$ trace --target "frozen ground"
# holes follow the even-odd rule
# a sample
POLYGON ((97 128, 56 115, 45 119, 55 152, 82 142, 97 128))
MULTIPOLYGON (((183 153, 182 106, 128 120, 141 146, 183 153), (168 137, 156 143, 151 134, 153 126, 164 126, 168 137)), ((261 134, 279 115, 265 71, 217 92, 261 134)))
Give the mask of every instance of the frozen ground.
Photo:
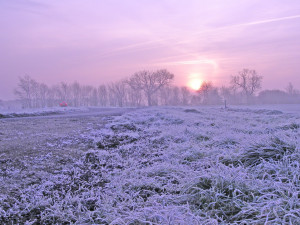
POLYGON ((230 108, 250 109, 255 110, 264 109, 273 110, 277 110, 281 111, 285 113, 300 113, 300 104, 273 104, 271 105, 262 105, 242 106, 237 106, 239 105, 234 106, 230 106, 230 108))
POLYGON ((0 119, 0 222, 6 224, 67 224, 71 223, 84 224, 247 224, 300 224, 300 146, 299 142, 300 120, 300 112, 289 108, 252 107, 233 107, 225 110, 220 107, 182 107, 127 109, 108 109, 101 111, 97 109, 44 116, 9 118, 0 119))
MULTIPOLYGON (((69 117, 70 116, 83 115, 88 116, 86 115, 97 114, 104 114, 108 113, 113 112, 113 113, 122 111, 123 113, 125 108, 121 109, 115 108, 111 107, 111 108, 89 107, 77 107, 79 108, 73 107, 50 107, 52 108, 34 109, 30 109, 8 110, 3 110, 5 109, 0 110, 0 119, 3 118, 12 118, 25 117, 46 116, 55 116, 53 115, 65 116, 69 117)), ((126 112, 126 107, 125 110, 126 112)))

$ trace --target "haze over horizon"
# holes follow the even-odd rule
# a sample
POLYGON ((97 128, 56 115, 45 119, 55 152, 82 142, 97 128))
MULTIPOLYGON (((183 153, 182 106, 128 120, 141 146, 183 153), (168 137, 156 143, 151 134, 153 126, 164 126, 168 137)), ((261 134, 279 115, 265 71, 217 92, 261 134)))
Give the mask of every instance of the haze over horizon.
POLYGON ((185 86, 193 76, 197 76, 202 80, 212 81, 216 86, 228 85, 231 76, 244 68, 255 69, 263 78, 263 89, 284 89, 290 81, 296 88, 300 88, 300 2, 296 0, 281 1, 277 0, 271 1, 248 0, 244 1, 230 0, 191 0, 187 2, 173 0, 162 0, 158 1, 142 0, 123 1, 119 0, 101 1, 92 0, 84 1, 75 0, 69 1, 45 0, 41 1, 27 0, 14 0, 10 1, 0 0, 0 24, 2 31, 0 37, 0 100, 14 99, 13 89, 17 86, 18 77, 28 74, 34 79, 51 85, 64 81, 69 83, 76 81, 83 84, 100 85, 125 78, 142 69, 156 69, 165 68, 175 75, 175 85, 185 86))

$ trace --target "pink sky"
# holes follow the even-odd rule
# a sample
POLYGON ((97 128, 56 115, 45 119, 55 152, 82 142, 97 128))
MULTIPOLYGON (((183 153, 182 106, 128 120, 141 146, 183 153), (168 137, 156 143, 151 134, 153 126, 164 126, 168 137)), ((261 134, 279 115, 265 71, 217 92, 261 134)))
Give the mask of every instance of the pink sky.
POLYGON ((199 74, 203 80, 209 80, 219 86, 228 84, 230 77, 243 68, 255 69, 264 76, 263 89, 284 89, 291 81, 296 88, 300 88, 300 0, 274 0, 270 1, 252 0, 191 0, 187 1, 179 0, 70 0, 46 0, 42 1, 26 0, 0 0, 0 24, 1 28, 0 43, 0 99, 14 99, 13 89, 17 86, 18 77, 27 74, 38 81, 52 85, 64 81, 71 83, 75 80, 83 84, 100 85, 121 79, 129 76, 138 70, 164 68, 175 74, 175 85, 186 85, 192 74, 199 74))

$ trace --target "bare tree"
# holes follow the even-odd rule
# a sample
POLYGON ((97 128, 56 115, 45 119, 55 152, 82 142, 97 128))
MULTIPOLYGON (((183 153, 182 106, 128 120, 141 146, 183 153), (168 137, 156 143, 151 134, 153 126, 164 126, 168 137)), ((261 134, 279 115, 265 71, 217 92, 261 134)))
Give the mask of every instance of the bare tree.
POLYGON ((49 89, 47 85, 43 83, 39 84, 39 90, 40 102, 40 106, 42 107, 46 107, 47 105, 47 101, 49 89))
POLYGON ((85 85, 81 87, 81 98, 82 100, 81 105, 85 106, 89 106, 90 104, 91 96, 93 88, 93 87, 89 85, 85 85))
POLYGON ((220 88, 220 94, 223 99, 226 100, 230 99, 232 95, 232 88, 223 86, 220 88))
POLYGON ((102 85, 97 88, 87 85, 81 85, 77 82, 70 84, 63 82, 49 87, 45 84, 37 82, 27 75, 19 78, 18 86, 15 91, 15 93, 19 98, 21 100, 24 107, 37 107, 56 106, 63 101, 65 101, 70 105, 77 107, 78 106, 105 106, 109 105, 122 107, 126 105, 129 106, 137 106, 146 105, 146 101, 149 106, 161 104, 160 103, 159 89, 166 88, 168 89, 167 96, 168 100, 166 104, 180 104, 180 89, 176 87, 172 87, 168 86, 175 76, 166 70, 158 70, 154 72, 142 71, 135 74, 128 80, 115 82, 107 86, 102 85))
POLYGON ((127 88, 128 102, 129 106, 141 106, 143 101, 142 91, 140 90, 134 90, 128 85, 127 84, 127 88))
POLYGON ((77 81, 75 82, 70 86, 71 90, 71 96, 73 104, 73 106, 77 107, 78 106, 81 104, 81 89, 82 89, 79 83, 77 81))
POLYGON ((40 107, 39 103, 40 103, 39 99, 40 101, 39 83, 37 81, 33 80, 31 80, 32 97, 32 107, 34 108, 38 108, 40 107))
POLYGON ((182 104, 182 101, 181 90, 179 87, 175 86, 166 86, 162 88, 161 88, 159 92, 158 91, 159 95, 160 105, 178 105, 182 104))
POLYGON ((60 86, 61 85, 56 84, 58 85, 55 85, 51 87, 52 97, 52 102, 54 106, 58 106, 59 104, 60 102, 61 104, 62 98, 62 92, 60 86))
POLYGON ((172 94, 171 101, 171 105, 180 105, 181 100, 180 99, 180 91, 179 87, 175 87, 177 86, 173 87, 172 88, 172 94))
POLYGON ((220 95, 223 101, 224 101, 225 106, 226 108, 227 104, 238 104, 239 102, 240 97, 239 94, 235 93, 238 91, 234 88, 229 86, 230 87, 222 86, 220 89, 220 95))
POLYGON ((135 90, 142 90, 147 98, 148 106, 152 106, 154 102, 153 101, 153 97, 157 92, 159 90, 163 87, 169 84, 173 80, 174 76, 174 75, 164 69, 160 70, 158 70, 154 72, 146 71, 146 70, 138 72, 131 76, 127 82, 132 89, 135 90))
POLYGON ((289 95, 285 92, 280 90, 262 90, 258 95, 258 100, 260 103, 267 104, 283 104, 290 103, 291 99, 289 95))
POLYGON ((15 95, 22 101, 23 107, 28 108, 32 108, 33 106, 33 100, 34 90, 33 83, 35 83, 35 81, 28 75, 23 76, 25 77, 19 77, 19 81, 18 86, 15 90, 15 95))
POLYGON ((202 104, 217 104, 221 103, 221 98, 218 92, 218 88, 214 87, 212 83, 210 82, 203 82, 198 92, 200 95, 202 100, 202 104))
POLYGON ((191 94, 188 88, 186 87, 181 87, 180 89, 181 103, 182 105, 186 105, 190 104, 190 102, 191 94))
POLYGON ((117 103, 119 107, 123 107, 125 103, 126 99, 126 82, 124 81, 119 81, 117 82, 111 83, 109 86, 109 90, 111 94, 111 98, 112 96, 116 102, 117 103))
POLYGON ((24 108, 33 108, 46 107, 47 103, 47 101, 49 98, 49 89, 47 85, 42 83, 39 83, 26 74, 24 77, 20 77, 19 80, 18 86, 15 90, 15 93, 21 101, 24 108))
POLYGON ((199 90, 198 91, 198 92, 200 95, 202 99, 202 103, 207 105, 208 101, 209 92, 212 90, 213 86, 211 82, 208 82, 204 81, 201 86, 199 90))
POLYGON ((232 76, 231 81, 233 88, 236 88, 242 90, 243 94, 246 96, 246 100, 248 104, 250 100, 254 95, 261 87, 262 79, 263 77, 257 74, 258 73, 254 70, 246 69, 241 70, 238 75, 234 76, 232 76))
POLYGON ((95 88, 93 87, 91 98, 91 105, 94 106, 98 106, 98 92, 97 88, 95 88))
POLYGON ((172 93, 171 92, 171 88, 168 86, 160 88, 160 90, 158 91, 160 103, 160 105, 170 105, 171 103, 171 97, 172 93))
POLYGON ((47 93, 47 100, 46 100, 48 108, 49 107, 51 107, 55 105, 54 100, 54 92, 53 87, 49 87, 47 93))
POLYGON ((105 85, 100 85, 98 88, 98 95, 99 105, 103 107, 103 106, 107 106, 107 100, 108 96, 107 89, 105 85))
POLYGON ((63 82, 61 82, 59 87, 60 97, 60 101, 67 101, 68 103, 69 97, 69 85, 67 83, 63 82))
POLYGON ((286 92, 291 96, 295 96, 295 95, 299 94, 299 91, 295 89, 292 83, 290 82, 286 88, 286 92))

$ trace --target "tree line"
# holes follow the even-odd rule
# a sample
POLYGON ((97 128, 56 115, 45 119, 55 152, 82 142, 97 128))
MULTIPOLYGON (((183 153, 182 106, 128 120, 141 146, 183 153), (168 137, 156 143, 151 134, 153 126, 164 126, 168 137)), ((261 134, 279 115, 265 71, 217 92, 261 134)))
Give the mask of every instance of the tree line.
POLYGON ((223 104, 225 100, 230 104, 272 103, 300 103, 299 91, 295 90, 292 84, 289 85, 286 91, 274 90, 265 90, 256 95, 260 89, 263 77, 257 74, 255 70, 244 69, 236 75, 231 77, 229 86, 215 87, 212 82, 204 81, 198 91, 193 91, 184 86, 180 87, 173 85, 174 75, 165 69, 153 71, 146 70, 138 71, 128 78, 106 84, 102 84, 97 87, 89 85, 82 85, 75 81, 69 84, 64 82, 51 86, 36 81, 28 75, 19 78, 18 86, 15 90, 15 94, 20 101, 23 108, 38 108, 58 106, 61 102, 65 102, 70 106, 76 107, 83 106, 118 107, 132 107, 147 106, 170 105, 198 105, 223 104))

